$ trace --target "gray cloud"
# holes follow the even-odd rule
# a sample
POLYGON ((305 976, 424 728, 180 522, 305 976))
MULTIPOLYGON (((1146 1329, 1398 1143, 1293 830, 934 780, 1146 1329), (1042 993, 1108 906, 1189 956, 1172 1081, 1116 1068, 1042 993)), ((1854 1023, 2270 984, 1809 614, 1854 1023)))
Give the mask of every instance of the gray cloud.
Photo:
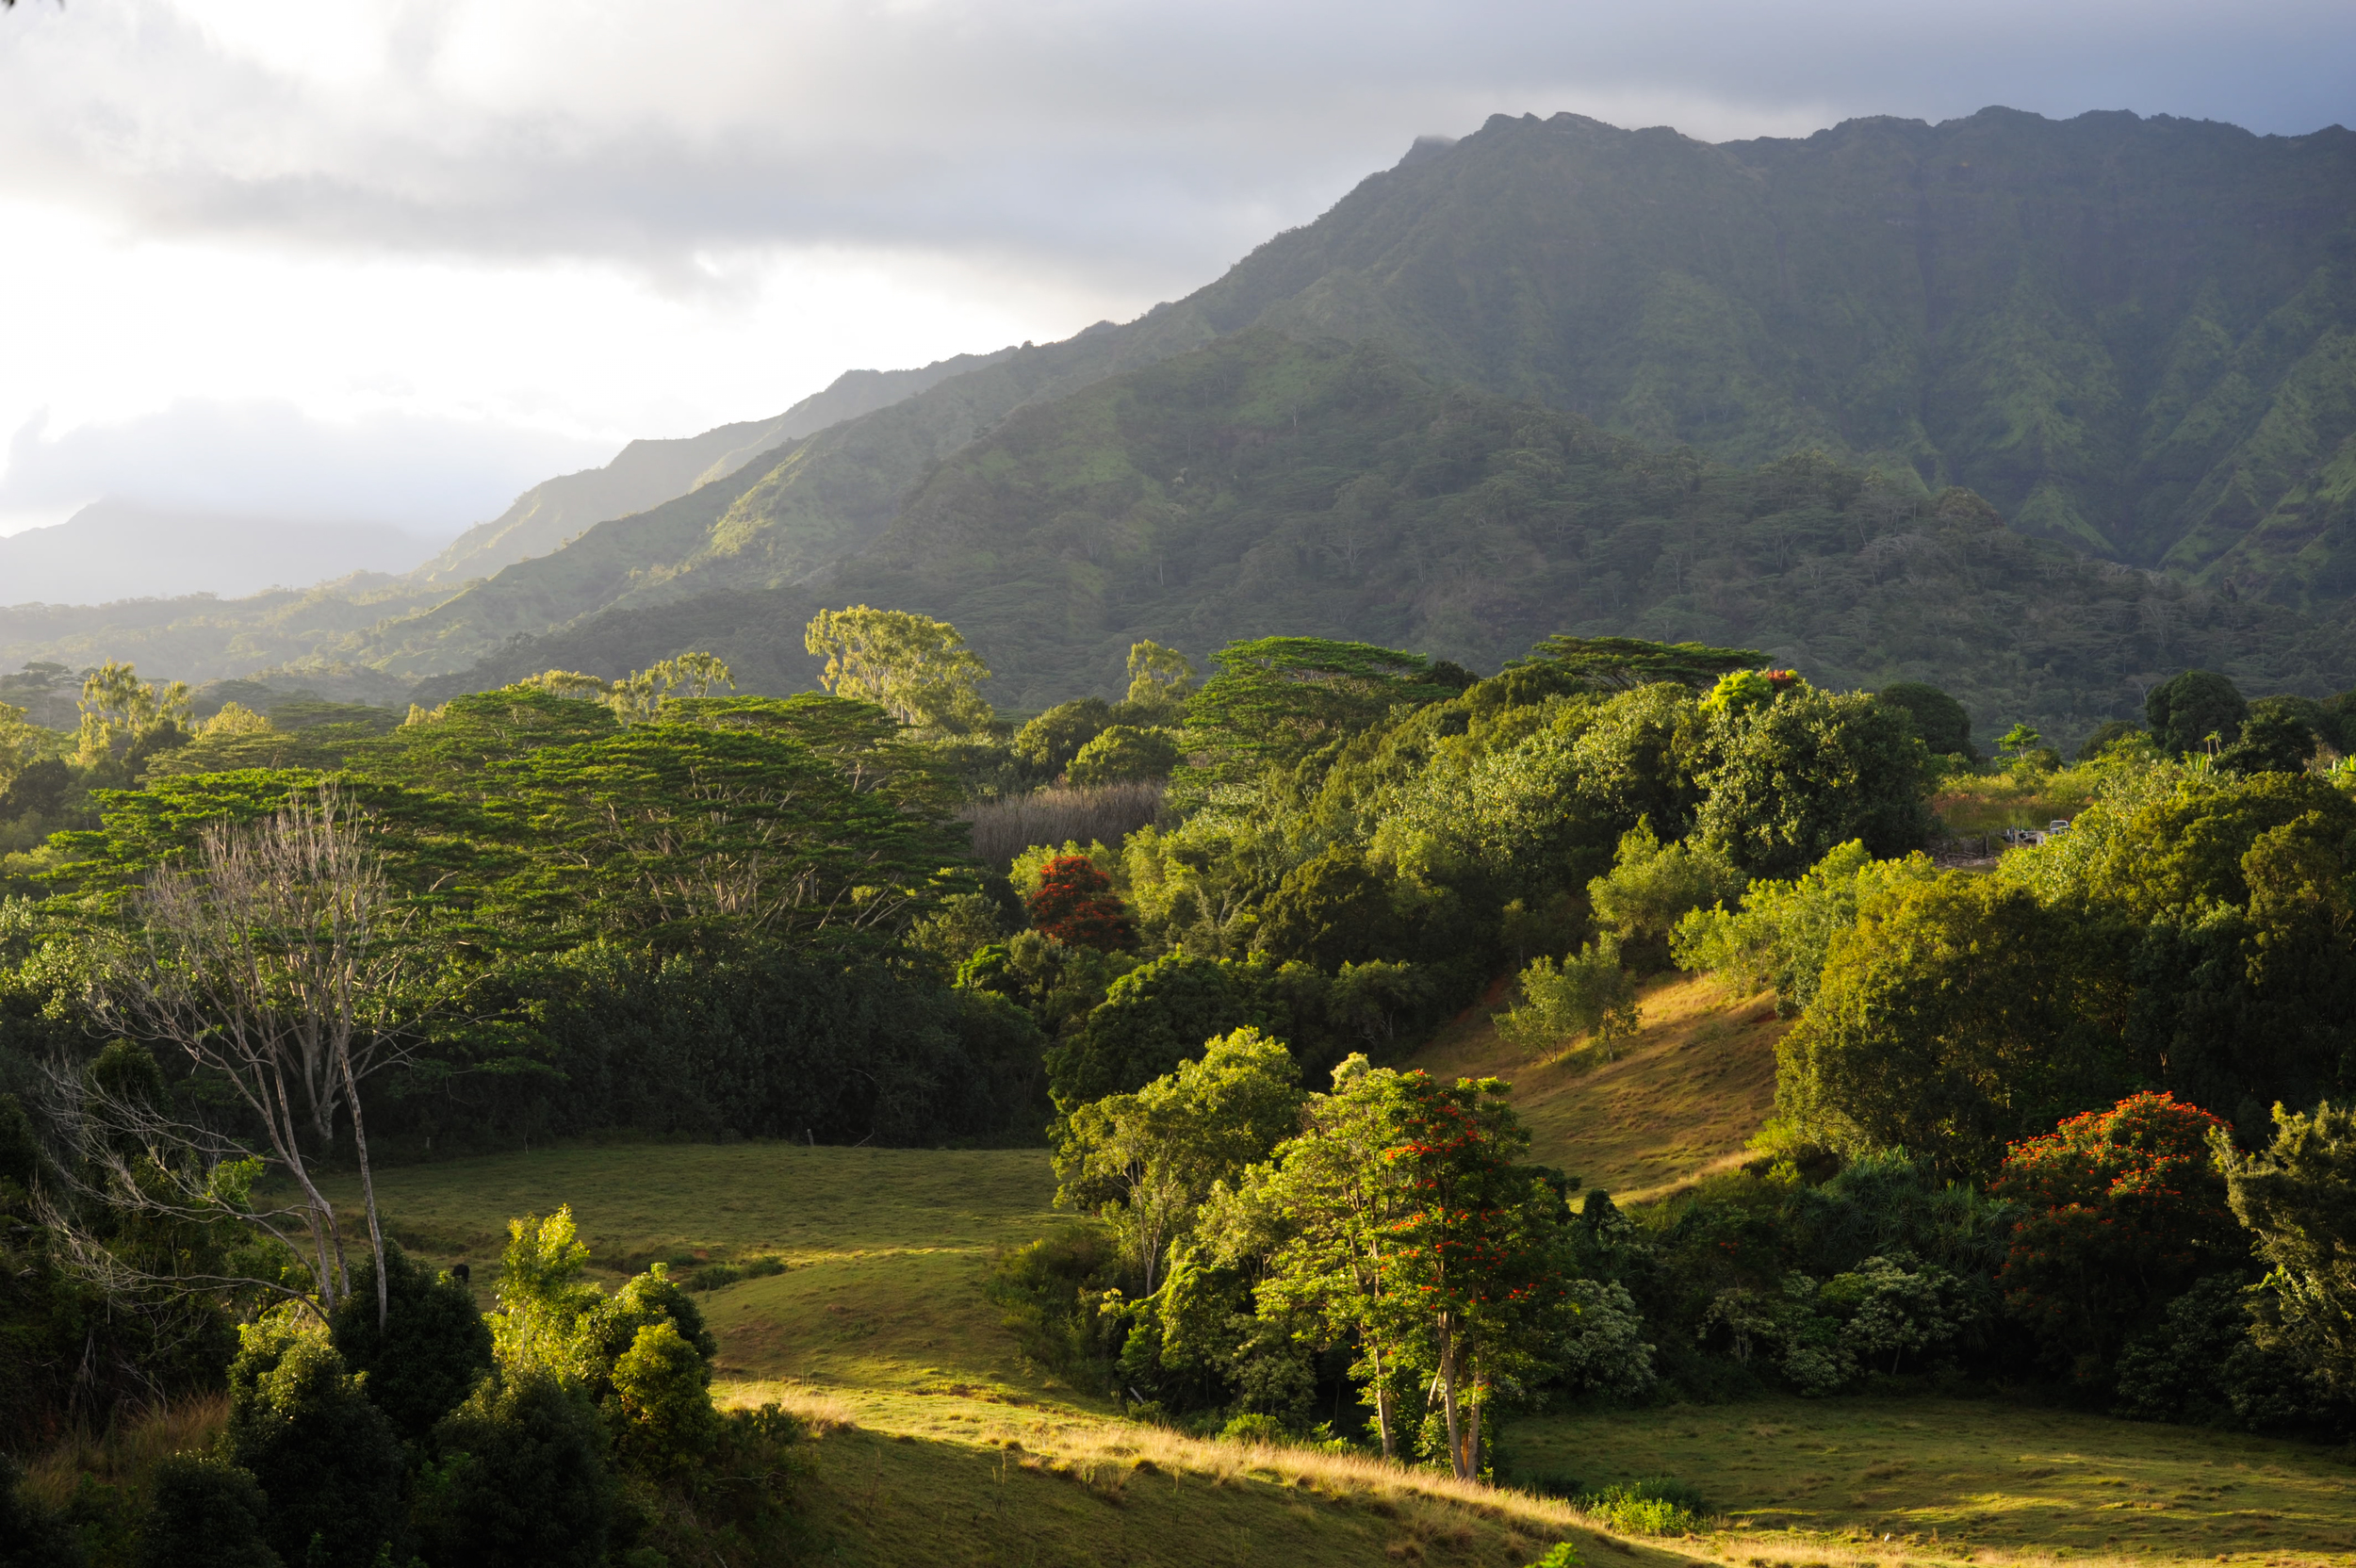
POLYGON ((320 421, 285 403, 187 400, 155 414, 115 424, 87 425, 51 438, 38 416, 13 433, 0 474, 0 531, 53 522, 97 499, 197 513, 232 513, 313 524, 389 525, 437 543, 501 512, 518 493, 552 474, 603 464, 614 449, 540 431, 398 414, 379 414, 347 422, 320 421))
POLYGON ((827 244, 947 250, 1057 265, 1170 292, 1201 281, 1277 226, 1304 220, 1424 131, 1468 132, 1492 111, 1575 109, 1622 123, 1668 123, 1707 138, 1800 133, 1857 113, 1947 118, 1996 102, 2053 115, 2116 107, 2227 120, 2265 133, 2297 134, 2356 116, 2356 10, 2340 0, 2119 0, 1759 5, 1754 0, 1497 0, 1290 4, 899 0, 697 0, 668 6, 395 0, 352 12, 376 32, 356 48, 238 41, 165 0, 92 3, 0 13, 1 188, 96 210, 139 232, 228 234, 317 245, 497 257, 581 256, 619 260, 688 286, 773 247, 827 244))

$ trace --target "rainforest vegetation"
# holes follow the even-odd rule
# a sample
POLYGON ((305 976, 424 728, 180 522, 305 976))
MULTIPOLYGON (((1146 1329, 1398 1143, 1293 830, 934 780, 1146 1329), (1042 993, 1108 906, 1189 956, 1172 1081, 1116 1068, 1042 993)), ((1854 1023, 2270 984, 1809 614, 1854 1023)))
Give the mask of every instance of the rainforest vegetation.
MULTIPOLYGON (((1982 748, 1963 705, 1929 683, 1836 691, 1741 647, 1556 634, 1490 673, 1374 644, 1280 635, 1227 644, 1203 669, 1150 639, 1129 649, 1126 687, 1006 721, 986 703, 987 654, 943 620, 850 605, 807 625, 825 691, 742 696, 723 661, 691 654, 614 680, 561 670, 407 713, 307 700, 263 711, 105 665, 82 678, 72 733, 1 709, 0 1207, 6 1426, 20 1455, 113 1413, 226 1390, 225 1436, 151 1476, 131 1514, 93 1494, 62 1516, 18 1498, 10 1530, 106 1561, 173 1562, 181 1541, 236 1542, 236 1562, 657 1562, 717 1540, 758 1553, 791 1536, 797 1422, 777 1408, 715 1409, 712 1339, 692 1296, 659 1265, 601 1287, 566 1212, 515 1217, 490 1313, 388 1238, 372 1177, 407 1163, 598 1133, 868 1145, 1045 1145, 1069 1229, 1004 1256, 990 1288, 1029 1353, 1147 1422, 1365 1452, 1481 1478, 1517 1414, 1546 1405, 2010 1390, 2122 1415, 2339 1440, 2356 1429, 2348 1220, 2356 1161, 2356 698, 2255 697, 2215 672, 2184 672, 2068 762, 2024 724, 1982 748), (1710 973, 1785 1013, 1775 1114, 1742 1166, 1642 1206, 1535 1159, 1506 1080, 1438 1078, 1405 1064, 1442 1021, 1481 1009, 1533 1061, 1607 1062, 1641 1020, 1645 984, 1672 969, 1710 973), (2071 801, 2069 825, 1997 855, 1958 816, 1997 798, 2071 801), (1063 820, 1081 832, 977 846, 994 824, 1063 820)), ((1659 1486, 1589 1503, 1671 1528, 1702 1499, 1659 1486)))

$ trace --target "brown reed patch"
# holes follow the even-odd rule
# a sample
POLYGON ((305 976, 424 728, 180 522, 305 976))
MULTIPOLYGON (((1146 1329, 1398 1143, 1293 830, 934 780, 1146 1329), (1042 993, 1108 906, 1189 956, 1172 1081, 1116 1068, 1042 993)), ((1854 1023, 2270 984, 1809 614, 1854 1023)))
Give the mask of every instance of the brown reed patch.
POLYGON ((1165 786, 1158 780, 1139 780, 1088 788, 1051 786, 1023 795, 973 804, 961 808, 958 814, 973 825, 972 844, 975 858, 984 863, 1004 870, 1024 850, 1035 846, 1100 841, 1116 847, 1129 833, 1156 820, 1165 786))

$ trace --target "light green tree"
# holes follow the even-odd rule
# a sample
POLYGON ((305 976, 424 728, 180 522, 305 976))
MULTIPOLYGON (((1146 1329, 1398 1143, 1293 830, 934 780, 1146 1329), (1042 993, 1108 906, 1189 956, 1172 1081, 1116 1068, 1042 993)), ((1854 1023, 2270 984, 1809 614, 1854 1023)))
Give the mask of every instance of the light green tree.
POLYGON ((267 733, 274 727, 268 717, 235 701, 225 703, 210 717, 198 726, 197 732, 205 736, 224 736, 267 733))
MULTIPOLYGON (((614 681, 578 671, 548 670, 515 683, 521 687, 547 692, 556 696, 604 702, 622 724, 649 723, 665 716, 665 703, 676 697, 703 698, 719 686, 734 690, 733 673, 726 662, 710 652, 689 651, 614 681)), ((420 710, 413 703, 410 722, 420 722, 420 710)))
POLYGON ((0 702, 0 788, 26 765, 41 754, 43 737, 39 728, 25 721, 25 709, 0 702))
POLYGON ((1536 958, 1517 976, 1518 1004, 1496 1017, 1497 1032, 1511 1042, 1535 1049, 1557 1045, 1584 1035, 1607 1061, 1641 1025, 1642 1016, 1634 978, 1622 967, 1618 940, 1607 935, 1558 963, 1548 956, 1536 958))
POLYGON ((1272 1250, 1259 1292, 1260 1310, 1320 1344, 1354 1343, 1361 1356, 1351 1374, 1371 1386, 1386 1456, 1395 1453, 1394 1387, 1410 1368, 1437 1394, 1451 1467, 1461 1479, 1478 1474, 1482 1413, 1503 1387, 1534 1368, 1577 1314, 1564 1269, 1562 1199, 1520 1161, 1529 1141, 1496 1078, 1442 1084, 1423 1074, 1369 1070, 1354 1056, 1335 1075, 1335 1092, 1310 1102, 1302 1135, 1280 1149, 1275 1166, 1254 1180, 1249 1196, 1285 1238, 1272 1250))
POLYGON ((1065 1121, 1055 1159, 1060 1206, 1088 1210, 1112 1222, 1150 1293, 1156 1288, 1170 1250, 1190 1233, 1196 1215, 1216 1183, 1235 1180, 1296 1129, 1301 1099, 1297 1068, 1284 1045, 1248 1026, 1208 1042, 1204 1054, 1132 1094, 1114 1095, 1077 1107, 1065 1121))
POLYGON ((1315 1345, 1350 1345, 1357 1353, 1349 1374, 1366 1388, 1385 1461, 1398 1455, 1400 1396, 1421 1331, 1418 1314, 1396 1267, 1396 1226, 1413 1200, 1403 1176, 1384 1155, 1397 1143, 1403 1101, 1403 1076, 1390 1070, 1371 1070, 1364 1054, 1353 1054, 1333 1071, 1333 1092, 1311 1099, 1303 1112, 1303 1134, 1279 1150, 1273 1163, 1250 1173, 1235 1202, 1257 1221, 1222 1227, 1241 1235, 1263 1230, 1280 1238, 1270 1250, 1256 1299, 1262 1316, 1289 1324, 1296 1335, 1315 1345))
POLYGON ((1613 871, 1589 882, 1588 890, 1596 923, 1619 941, 1623 954, 1641 970, 1654 968, 1668 960, 1670 936, 1683 916, 1695 909, 1713 906, 1738 896, 1747 879, 1713 848, 1684 842, 1661 843, 1645 819, 1619 839, 1613 871))
POLYGON ((733 691, 735 683, 730 667, 716 656, 704 651, 691 651, 660 662, 614 683, 608 701, 623 724, 652 722, 663 715, 666 702, 676 697, 703 698, 721 686, 733 691))
POLYGON ((132 663, 108 661, 85 678, 82 694, 78 761, 87 766, 109 760, 168 726, 189 727, 193 695, 185 681, 172 681, 162 686, 139 680, 132 663))
POLYGON ((1861 842, 1853 840, 1833 849, 1797 879, 1754 881, 1744 892, 1738 910, 1718 906, 1694 908, 1678 922, 1672 942, 1673 957, 1681 969, 1710 971, 1754 988, 1774 987, 1784 1013, 1794 1016, 1813 1000, 1832 939, 1854 924, 1861 908, 1904 883, 1928 880, 1936 871, 1928 856, 1918 852, 1897 859, 1876 861, 1861 842))
POLYGON ((992 714, 978 687, 992 672, 950 623, 915 613, 856 606, 839 611, 822 611, 809 623, 804 643, 809 652, 826 660, 820 678, 829 694, 874 702, 908 727, 940 735, 963 735, 987 727, 992 714))
POLYGON ((593 1375, 591 1339, 584 1323, 603 1300, 602 1291, 587 1277, 588 1247, 580 1241, 569 1204, 546 1217, 530 1216, 511 1220, 499 1287, 499 1311, 492 1315, 494 1345, 500 1365, 512 1378, 537 1372, 580 1380, 593 1375))
POLYGON ((1170 716, 1166 722, 1175 722, 1195 685, 1198 673, 1182 653, 1146 639, 1133 645, 1126 663, 1130 682, 1124 701, 1130 708, 1170 716))
POLYGON ((1167 777, 1182 756, 1174 733, 1166 729, 1145 729, 1118 724, 1104 728, 1078 750, 1066 775, 1072 784, 1088 787, 1128 781, 1167 777))

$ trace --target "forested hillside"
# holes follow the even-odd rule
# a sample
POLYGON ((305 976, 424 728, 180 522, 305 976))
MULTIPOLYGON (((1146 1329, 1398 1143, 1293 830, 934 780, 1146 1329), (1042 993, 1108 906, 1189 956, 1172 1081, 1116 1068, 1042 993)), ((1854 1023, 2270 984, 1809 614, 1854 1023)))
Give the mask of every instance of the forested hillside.
POLYGON ((749 680, 810 685, 817 669, 800 645, 800 625, 826 599, 914 607, 954 621, 1000 677, 990 690, 1006 706, 1034 710, 1088 691, 1117 693, 1125 650, 1140 637, 1191 649, 1285 629, 1410 646, 1488 672, 1555 629, 1740 644, 1841 686, 1929 679, 1961 697, 1988 735, 2022 718, 2071 742, 2106 718, 2138 715, 2146 688, 2189 665, 2220 668, 2252 687, 2327 694, 2356 682, 2356 646, 2341 629, 2024 539, 1968 490, 1938 493, 1812 455, 1745 470, 1612 436, 1582 416, 1430 383, 1387 351, 1254 331, 1019 413, 932 472, 875 545, 804 587, 736 594, 595 619, 424 689, 432 699, 553 666, 614 676, 692 646, 717 649, 749 680))
MULTIPOLYGON (((2356 404, 2347 392, 2356 303, 2356 135, 2262 139, 2224 125, 2095 114, 2064 122, 1997 109, 1938 126, 1890 120, 1852 122, 1810 139, 1711 146, 1662 130, 1625 132, 1576 116, 1497 118, 1464 142, 1420 151, 1360 187, 1316 223, 1279 237, 1179 304, 941 385, 792 454, 686 548, 634 539, 601 542, 614 563, 590 576, 549 560, 431 618, 488 631, 525 598, 582 610, 685 593, 678 569, 716 587, 789 583, 879 531, 921 469, 1016 408, 1252 325, 1385 345, 1428 376, 1578 412, 1659 450, 1682 445, 1742 465, 1816 448, 1980 492, 2020 527, 2116 560, 2188 573, 2233 595, 2335 606, 2356 584, 2344 539, 2356 483, 2356 404)), ((414 658, 421 639, 404 629, 363 656, 414 658)))
POLYGON ((1254 322, 1385 341, 1432 374, 1574 409, 1657 448, 1681 442, 1746 464, 1811 445, 1902 460, 1930 483, 1969 485, 2025 527, 2128 562, 2167 564, 2286 598, 2344 597, 2356 584, 2345 548, 2356 414, 2348 365, 2356 316, 2356 136, 2336 126, 2301 139, 2258 138, 2226 125, 2105 112, 2059 122, 1994 107, 1939 126, 1893 119, 1852 121, 1810 138, 1708 146, 1663 128, 1627 133, 1575 115, 1494 119, 1478 134, 1367 181, 1317 224, 1270 242, 1196 299, 1220 331, 1254 322))

